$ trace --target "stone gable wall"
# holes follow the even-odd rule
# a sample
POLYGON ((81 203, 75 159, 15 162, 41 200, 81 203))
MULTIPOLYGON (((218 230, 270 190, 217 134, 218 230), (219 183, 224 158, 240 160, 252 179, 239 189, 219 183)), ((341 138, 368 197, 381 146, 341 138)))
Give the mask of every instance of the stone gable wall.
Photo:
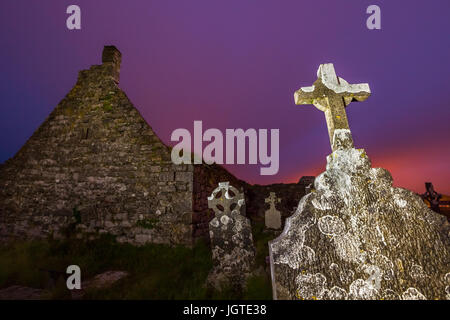
POLYGON ((192 234, 191 218, 192 214, 193 166, 188 165, 174 166, 170 159, 170 149, 161 142, 118 85, 120 65, 120 52, 113 47, 105 47, 102 65, 94 65, 88 70, 81 71, 76 84, 15 156, 2 166, 0 172, 0 238, 61 236, 64 229, 72 222, 79 237, 84 233, 96 235, 100 233, 112 233, 120 241, 138 244, 148 242, 190 244, 192 234))
POLYGON ((75 85, 13 158, 0 166, 0 240, 22 238, 63 237, 64 231, 71 230, 77 237, 95 237, 103 233, 115 235, 118 241, 136 244, 152 243, 191 244, 193 239, 202 237, 209 240, 209 222, 215 216, 209 208, 207 198, 220 182, 229 181, 231 185, 244 192, 246 200, 246 216, 253 220, 263 220, 266 208, 265 199, 272 190, 283 200, 277 207, 281 212, 283 219, 291 214, 304 192, 304 186, 300 184, 251 185, 237 178, 219 165, 173 165, 170 158, 170 148, 163 144, 124 93, 119 87, 121 53, 114 47, 108 46, 103 50, 102 63, 80 72, 75 85))

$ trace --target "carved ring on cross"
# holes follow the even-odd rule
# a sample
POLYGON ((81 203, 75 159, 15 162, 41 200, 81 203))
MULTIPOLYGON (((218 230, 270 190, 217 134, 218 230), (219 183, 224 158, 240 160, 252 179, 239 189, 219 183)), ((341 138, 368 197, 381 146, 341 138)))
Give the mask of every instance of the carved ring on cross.
POLYGON ((235 187, 229 185, 229 182, 220 182, 218 187, 216 188, 208 198, 208 208, 212 209, 215 213, 216 217, 224 214, 228 215, 232 212, 236 211, 240 213, 241 208, 245 203, 244 195, 238 191, 235 187))

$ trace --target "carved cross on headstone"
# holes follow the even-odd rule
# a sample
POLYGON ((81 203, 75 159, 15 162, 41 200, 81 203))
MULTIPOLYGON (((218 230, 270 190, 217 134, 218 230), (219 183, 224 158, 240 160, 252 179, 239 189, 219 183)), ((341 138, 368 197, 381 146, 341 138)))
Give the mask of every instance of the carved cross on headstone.
POLYGON ((365 101, 370 95, 370 89, 368 83, 358 84, 350 84, 342 78, 336 76, 335 70, 333 64, 330 63, 326 64, 321 64, 317 72, 317 79, 311 87, 302 87, 294 93, 295 104, 299 105, 304 104, 312 104, 317 108, 325 113, 331 147, 333 152, 339 148, 338 141, 335 141, 335 131, 338 130, 341 132, 345 129, 348 140, 344 148, 353 148, 353 143, 351 136, 349 126, 345 110, 345 108, 351 101, 365 101))
POLYGON ((208 198, 208 208, 212 209, 215 213, 215 217, 225 214, 229 215, 231 212, 236 210, 237 212, 241 213, 241 209, 245 204, 244 195, 238 191, 235 187, 229 185, 229 182, 220 182, 219 185, 212 193, 208 198), (235 204, 235 206, 232 205, 235 204))
POLYGON ((281 202, 281 199, 276 197, 276 195, 274 192, 270 192, 270 193, 269 197, 265 199, 265 203, 269 203, 270 204, 270 208, 265 213, 265 223, 266 227, 273 229, 280 229, 281 227, 281 216, 280 212, 276 209, 275 204, 281 202))
POLYGON ((234 187, 229 185, 229 182, 221 182, 208 198, 208 207, 215 211, 215 217, 209 222, 209 230, 212 253, 213 267, 208 277, 208 283, 217 288, 220 288, 222 282, 228 282, 234 287, 240 290, 242 289, 254 263, 255 249, 254 251, 251 225, 249 219, 245 217, 245 205, 244 194, 240 192, 234 187))

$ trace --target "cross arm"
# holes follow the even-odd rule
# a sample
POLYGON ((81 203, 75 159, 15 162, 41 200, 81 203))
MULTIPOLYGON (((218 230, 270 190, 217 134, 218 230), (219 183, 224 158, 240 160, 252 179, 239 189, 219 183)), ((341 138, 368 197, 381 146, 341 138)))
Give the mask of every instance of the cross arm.
POLYGON ((296 105, 309 104, 313 104, 314 100, 317 96, 317 94, 315 91, 315 85, 308 87, 303 87, 298 90, 294 93, 294 97, 295 103, 296 105))
POLYGON ((345 80, 339 77, 339 86, 330 89, 343 98, 344 98, 346 107, 351 101, 357 101, 361 102, 366 100, 371 94, 370 88, 367 83, 355 84, 350 84, 345 80))

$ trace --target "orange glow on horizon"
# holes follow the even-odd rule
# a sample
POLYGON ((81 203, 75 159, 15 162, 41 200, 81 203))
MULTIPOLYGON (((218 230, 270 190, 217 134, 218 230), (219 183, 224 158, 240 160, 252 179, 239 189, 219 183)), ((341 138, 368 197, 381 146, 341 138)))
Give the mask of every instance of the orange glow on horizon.
MULTIPOLYGON (((450 194, 450 177, 447 168, 449 163, 445 163, 443 154, 444 150, 441 145, 433 147, 427 147, 425 153, 422 146, 418 146, 416 150, 396 150, 392 152, 381 152, 381 150, 374 150, 369 156, 372 162, 372 167, 381 167, 387 169, 391 174, 393 178, 393 183, 395 187, 400 187, 408 189, 420 194, 425 192, 424 182, 432 182, 437 192, 444 194, 450 194)), ((301 176, 308 175, 312 175, 316 176, 325 171, 326 161, 316 166, 300 170, 296 173, 285 179, 284 183, 297 183, 301 176)))

